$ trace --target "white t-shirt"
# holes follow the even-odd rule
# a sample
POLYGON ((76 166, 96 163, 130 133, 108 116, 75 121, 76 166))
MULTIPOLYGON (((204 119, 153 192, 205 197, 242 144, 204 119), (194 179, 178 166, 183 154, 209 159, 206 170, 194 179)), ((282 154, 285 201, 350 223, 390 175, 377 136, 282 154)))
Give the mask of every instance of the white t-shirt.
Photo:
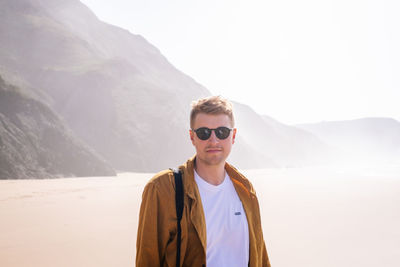
POLYGON ((224 180, 221 184, 216 186, 206 182, 195 171, 195 180, 198 186, 204 211, 206 223, 207 242, 206 255, 207 267, 241 267, 248 266, 249 256, 249 239, 247 218, 242 205, 230 177, 226 173, 224 180))

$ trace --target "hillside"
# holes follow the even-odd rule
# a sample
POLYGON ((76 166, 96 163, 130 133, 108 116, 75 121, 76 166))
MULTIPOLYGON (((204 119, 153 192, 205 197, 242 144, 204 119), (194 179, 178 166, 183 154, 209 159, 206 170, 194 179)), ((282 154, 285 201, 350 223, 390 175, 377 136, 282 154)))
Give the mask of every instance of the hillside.
MULTIPOLYGON (((235 103, 236 116, 237 126, 239 129, 238 135, 243 137, 244 141, 255 151, 263 155, 272 162, 269 166, 280 167, 295 167, 319 164, 329 161, 330 153, 330 147, 314 135, 304 130, 278 122, 272 118, 265 115, 263 116, 258 114, 249 107, 239 103, 235 103)), ((266 163, 269 161, 263 161, 266 163)))
POLYGON ((174 68, 157 49, 140 36, 132 34, 127 31, 99 21, 91 11, 77 0, 44 0, 40 1, 18 0, 16 1, 0 1, 0 69, 7 80, 18 85, 38 100, 46 103, 65 120, 68 125, 79 137, 100 154, 118 170, 133 171, 153 171, 178 164, 176 158, 185 158, 193 153, 186 135, 188 112, 191 100, 209 94, 207 90, 192 79, 174 68), (172 150, 176 157, 167 156, 172 150))
POLYGON ((22 94, 18 88, 6 84, 0 76, 0 145, 1 149, 0 158, 0 179, 48 178, 53 177, 89 176, 98 175, 115 175, 114 171, 105 161, 95 154, 87 147, 74 137, 73 133, 69 129, 65 128, 62 122, 48 107, 41 103, 22 94))

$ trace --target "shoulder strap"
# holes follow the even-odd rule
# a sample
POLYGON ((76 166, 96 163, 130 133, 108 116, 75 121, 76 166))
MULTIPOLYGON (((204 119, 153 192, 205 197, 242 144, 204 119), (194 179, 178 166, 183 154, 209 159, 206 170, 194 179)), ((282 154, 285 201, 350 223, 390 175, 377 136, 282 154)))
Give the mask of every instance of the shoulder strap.
POLYGON ((176 266, 179 267, 180 265, 180 259, 181 237, 181 221, 183 212, 184 202, 184 194, 183 187, 182 174, 179 169, 177 170, 173 170, 175 181, 175 188, 176 186, 175 195, 176 210, 177 218, 177 249, 176 262, 176 266))

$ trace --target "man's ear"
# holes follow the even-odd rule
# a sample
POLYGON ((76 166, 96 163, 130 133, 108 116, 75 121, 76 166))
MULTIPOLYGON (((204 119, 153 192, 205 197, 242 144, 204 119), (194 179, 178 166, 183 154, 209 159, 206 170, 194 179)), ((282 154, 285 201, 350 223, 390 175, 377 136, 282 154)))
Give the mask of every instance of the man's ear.
POLYGON ((194 143, 194 133, 190 128, 189 133, 190 139, 192 142, 193 145, 194 143))
POLYGON ((235 142, 235 141, 237 130, 235 127, 232 131, 233 131, 232 142, 233 145, 235 142))

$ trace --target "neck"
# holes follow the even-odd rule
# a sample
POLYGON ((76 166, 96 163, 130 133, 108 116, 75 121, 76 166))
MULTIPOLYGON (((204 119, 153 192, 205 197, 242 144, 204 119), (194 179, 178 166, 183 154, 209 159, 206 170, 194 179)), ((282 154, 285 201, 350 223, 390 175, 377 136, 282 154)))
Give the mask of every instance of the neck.
POLYGON ((217 185, 221 184, 224 180, 225 176, 225 161, 223 164, 213 165, 208 165, 201 161, 196 159, 194 167, 199 176, 204 180, 209 183, 213 185, 217 185))

